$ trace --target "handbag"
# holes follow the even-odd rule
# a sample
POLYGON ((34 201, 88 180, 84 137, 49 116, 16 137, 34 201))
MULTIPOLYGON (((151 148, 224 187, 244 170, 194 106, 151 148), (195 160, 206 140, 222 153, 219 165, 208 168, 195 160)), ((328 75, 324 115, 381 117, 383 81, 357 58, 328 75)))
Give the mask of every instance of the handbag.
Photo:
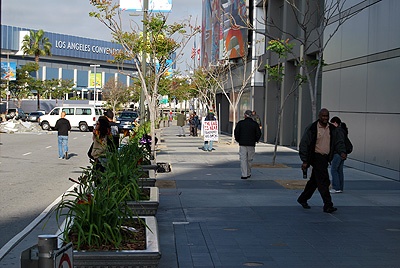
POLYGON ((87 153, 87 154, 90 159, 94 160, 94 157, 92 156, 92 152, 94 144, 93 141, 92 143, 87 153))

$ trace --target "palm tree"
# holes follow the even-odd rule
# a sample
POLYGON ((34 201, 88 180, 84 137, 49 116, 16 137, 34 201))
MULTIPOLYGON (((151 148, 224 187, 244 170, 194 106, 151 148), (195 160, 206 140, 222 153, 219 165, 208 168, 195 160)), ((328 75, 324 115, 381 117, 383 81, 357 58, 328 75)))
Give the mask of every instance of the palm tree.
MULTIPOLYGON (((35 57, 35 63, 39 64, 39 60, 40 56, 47 56, 45 55, 51 56, 51 51, 52 45, 49 41, 49 38, 45 37, 45 32, 41 29, 36 32, 30 30, 30 35, 26 35, 23 40, 22 43, 22 48, 21 48, 25 56, 26 55, 34 55, 35 57)), ((40 108, 40 92, 38 89, 37 94, 37 98, 38 102, 37 107, 39 111, 40 108)), ((39 77, 39 69, 35 72, 37 73, 36 78, 38 81, 39 77)))

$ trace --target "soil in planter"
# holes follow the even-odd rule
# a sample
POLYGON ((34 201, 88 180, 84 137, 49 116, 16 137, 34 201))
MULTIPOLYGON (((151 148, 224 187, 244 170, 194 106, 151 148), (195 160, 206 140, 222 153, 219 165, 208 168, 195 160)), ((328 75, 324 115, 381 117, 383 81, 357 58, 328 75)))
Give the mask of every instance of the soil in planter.
MULTIPOLYGON (((146 249, 146 226, 142 222, 137 219, 133 219, 133 221, 122 221, 123 226, 133 227, 138 231, 134 232, 124 229, 121 230, 123 236, 123 240, 119 246, 119 248, 117 248, 112 245, 101 245, 100 247, 94 246, 90 246, 87 244, 81 244, 80 251, 105 251, 128 250, 142 250, 146 249)), ((69 238, 72 243, 73 241, 74 250, 76 250, 76 245, 78 241, 78 235, 75 233, 70 233, 69 238)))
POLYGON ((140 194, 139 200, 135 200, 138 201, 146 201, 150 200, 150 188, 142 188, 140 194))

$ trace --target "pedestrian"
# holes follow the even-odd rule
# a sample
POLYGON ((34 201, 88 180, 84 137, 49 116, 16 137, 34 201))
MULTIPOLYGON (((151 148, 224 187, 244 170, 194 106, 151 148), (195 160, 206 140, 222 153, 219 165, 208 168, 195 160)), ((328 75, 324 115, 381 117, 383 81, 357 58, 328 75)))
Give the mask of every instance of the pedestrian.
POLYGON ((259 126, 260 129, 262 129, 261 119, 260 119, 259 115, 256 114, 256 111, 253 110, 252 112, 252 116, 251 116, 254 121, 256 121, 259 126))
POLYGON ((108 119, 104 116, 100 116, 93 131, 93 135, 92 138, 93 142, 93 146, 91 152, 92 159, 94 160, 94 169, 99 171, 104 172, 105 168, 105 159, 108 147, 107 144, 108 141, 111 140, 111 131, 108 119))
POLYGON ((110 124, 110 129, 112 137, 112 143, 109 144, 110 150, 112 151, 116 151, 119 147, 120 138, 119 135, 119 131, 117 123, 113 121, 114 119, 114 114, 111 110, 107 110, 104 112, 104 116, 108 119, 109 126, 110 124))
POLYGON ((69 120, 65 118, 66 114, 67 113, 63 112, 61 114, 61 118, 56 121, 55 128, 58 132, 58 143, 59 159, 68 159, 68 136, 70 129, 71 131, 71 126, 69 120))
POLYGON ((256 121, 252 119, 252 110, 246 110, 244 114, 244 119, 238 122, 235 128, 234 133, 235 139, 239 144, 239 151, 241 171, 241 179, 247 179, 251 177, 251 171, 252 163, 255 153, 255 145, 261 137, 261 131, 259 126, 256 121))
POLYGON ((324 204, 323 211, 330 214, 338 209, 333 206, 329 189, 330 183, 328 171, 328 163, 332 160, 334 152, 336 152, 340 155, 342 159, 346 159, 346 153, 344 141, 344 137, 339 132, 335 131, 335 126, 329 123, 329 112, 325 107, 319 111, 318 120, 307 127, 304 133, 299 146, 299 155, 303 163, 301 167, 304 173, 310 165, 313 167, 311 176, 302 193, 298 198, 297 201, 304 209, 311 209, 307 202, 312 196, 317 187, 324 204))
POLYGON ((190 135, 195 136, 197 136, 197 131, 199 123, 199 119, 197 115, 196 116, 196 112, 193 112, 193 113, 190 118, 190 135))
MULTIPOLYGON (((343 170, 344 162, 345 160, 340 156, 339 152, 335 151, 334 150, 333 160, 332 158, 331 166, 332 186, 332 190, 331 188, 330 193, 342 193, 344 188, 344 174, 343 170)), ((335 116, 329 121, 336 127, 335 132, 341 132, 337 134, 345 138, 346 154, 348 154, 352 151, 347 148, 346 141, 347 138, 348 140, 348 129, 345 123, 341 121, 341 119, 340 118, 335 116)))
POLYGON ((177 120, 177 126, 179 126, 179 135, 177 136, 181 137, 181 136, 185 137, 185 132, 184 128, 186 123, 186 117, 184 113, 184 111, 180 111, 182 112, 179 115, 178 113, 177 120))
MULTIPOLYGON (((205 151, 212 152, 213 148, 213 140, 209 140, 204 142, 203 151, 205 151)), ((215 121, 216 119, 212 110, 210 110, 207 115, 204 119, 204 121, 215 121)))

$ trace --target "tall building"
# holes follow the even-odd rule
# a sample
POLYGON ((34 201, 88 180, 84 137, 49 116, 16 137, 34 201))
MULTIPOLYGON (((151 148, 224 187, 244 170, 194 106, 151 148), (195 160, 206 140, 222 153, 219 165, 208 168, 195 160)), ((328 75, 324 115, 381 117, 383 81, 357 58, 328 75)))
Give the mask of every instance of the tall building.
MULTIPOLYGON (((284 98, 290 92, 296 75, 306 73, 297 59, 312 61, 318 60, 322 52, 318 49, 323 47, 324 68, 318 73, 311 73, 311 79, 318 77, 315 94, 316 111, 323 107, 329 108, 332 116, 339 116, 349 127, 349 137, 353 142, 354 150, 345 164, 350 166, 394 179, 400 180, 400 145, 398 141, 400 126, 400 92, 397 88, 399 83, 396 66, 400 66, 400 33, 396 27, 399 23, 400 1, 394 0, 351 0, 331 1, 339 4, 340 10, 329 10, 329 1, 305 0, 292 1, 278 0, 233 1, 229 2, 216 0, 203 2, 203 15, 202 62, 204 67, 214 63, 223 51, 229 51, 228 40, 238 42, 235 47, 240 52, 240 38, 230 39, 227 33, 232 30, 232 24, 222 24, 230 18, 237 18, 230 21, 239 21, 236 14, 246 14, 240 17, 252 25, 251 29, 238 24, 242 36, 246 36, 248 47, 242 46, 247 51, 249 66, 257 66, 258 70, 247 85, 236 112, 241 116, 246 109, 256 110, 263 122, 263 141, 273 143, 276 137, 278 109, 284 98), (269 81, 268 70, 264 65, 276 66, 278 62, 276 55, 267 49, 268 43, 272 39, 287 40, 294 45, 293 53, 281 60, 285 76, 281 82, 269 81), (320 27, 326 26, 321 42, 329 44, 326 48, 317 44, 320 27), (318 16, 323 10, 330 20, 325 22, 318 16), (343 18, 349 18, 336 30, 336 26, 343 22, 343 18), (298 21, 302 19, 306 21, 301 28, 298 21), (292 7, 290 3, 296 3, 296 8, 292 7), (246 11, 240 9, 246 5, 246 11), (301 45, 304 40, 308 41, 301 45)), ((310 83, 306 83, 289 96, 283 110, 278 144, 297 147, 305 128, 314 120, 310 94, 310 83)), ((222 131, 230 133, 233 125, 230 107, 226 97, 220 92, 217 96, 218 106, 221 107, 219 116, 222 131)), ((235 88, 240 87, 240 82, 237 78, 233 83, 235 88)), ((235 68, 236 73, 243 73, 243 66, 235 68)), ((232 98, 231 85, 227 83, 226 88, 232 98)), ((236 57, 230 57, 229 61, 234 61, 236 57)))

